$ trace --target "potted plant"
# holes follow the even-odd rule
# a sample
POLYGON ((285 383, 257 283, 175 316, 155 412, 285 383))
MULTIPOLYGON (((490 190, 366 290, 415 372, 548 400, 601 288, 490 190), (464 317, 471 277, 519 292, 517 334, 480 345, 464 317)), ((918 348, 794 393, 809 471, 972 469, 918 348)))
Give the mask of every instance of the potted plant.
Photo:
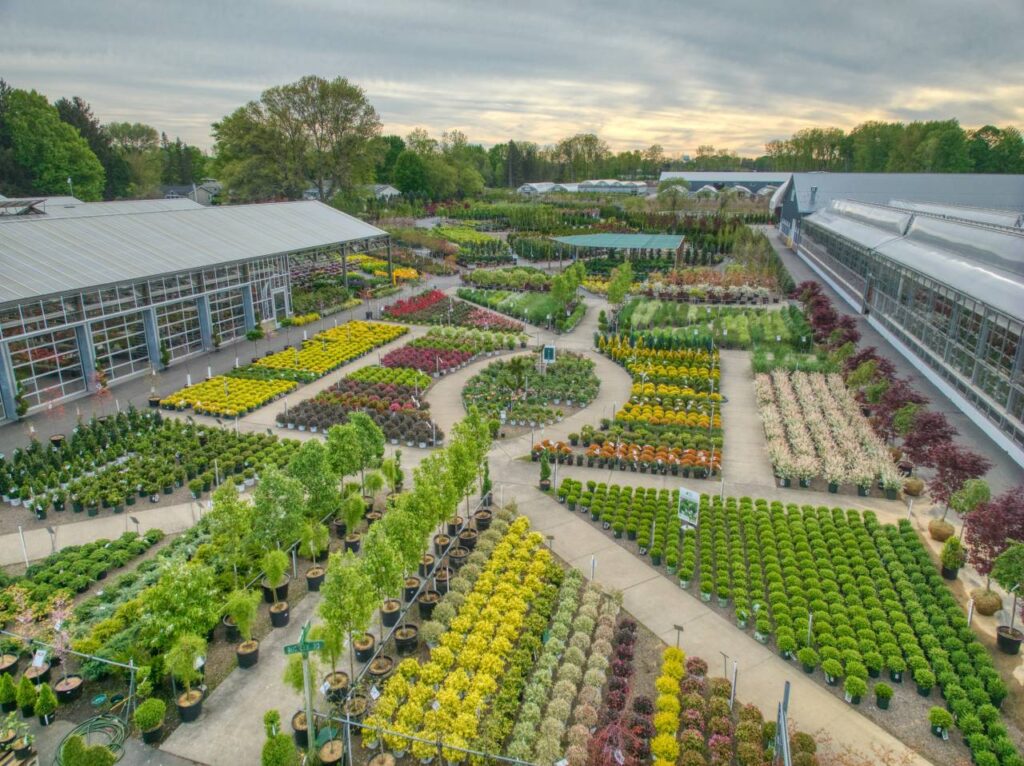
POLYGON ((18 738, 19 726, 24 726, 17 718, 15 712, 8 712, 4 719, 0 725, 0 753, 4 753, 10 750, 13 742, 18 738))
POLYGON ((9 713, 17 709, 17 690, 10 673, 4 673, 0 678, 0 709, 4 713, 9 713))
POLYGON ((34 708, 34 712, 38 719, 41 726, 48 726, 52 723, 58 704, 57 698, 53 690, 49 685, 44 683, 38 689, 38 693, 34 708))
POLYGON ((929 709, 928 717, 931 728, 932 735, 945 739, 948 739, 948 730, 953 724, 953 718, 949 711, 941 707, 934 706, 929 709))
POLYGON ((862 678, 855 676, 849 676, 845 679, 844 686, 845 696, 851 704, 856 705, 860 703, 862 697, 867 691, 867 684, 862 678))
POLYGON ((257 592, 243 589, 237 589, 228 596, 225 611, 236 628, 241 641, 236 649, 236 656, 239 667, 244 669, 252 667, 258 662, 259 652, 259 642, 252 637, 252 627, 257 615, 260 596, 257 592))
POLYGON ((1008 654, 1015 655, 1019 653, 1021 643, 1024 638, 1024 633, 1014 627, 1014 623, 1017 610, 1017 597, 1020 586, 1024 581, 1024 543, 1017 543, 1012 545, 996 558, 992 571, 992 578, 1007 590, 1013 593, 1013 603, 1010 613, 1010 624, 997 626, 997 645, 1001 651, 1008 654))
POLYGON ((798 651, 797 656, 802 665, 804 672, 808 674, 813 673, 819 661, 819 655, 812 647, 804 647, 798 651))
POLYGON ((288 602, 286 601, 289 578, 287 574, 288 558, 284 551, 277 549, 272 549, 266 553, 262 562, 262 566, 265 576, 263 583, 264 593, 270 592, 272 596, 272 604, 270 610, 271 622, 274 627, 284 627, 288 625, 290 614, 288 602))
POLYGON ((876 703, 879 709, 885 710, 889 709, 890 701, 893 694, 893 688, 884 683, 878 683, 874 686, 874 690, 876 698, 876 703))
POLYGON ((966 559, 966 551, 959 538, 953 535, 947 539, 943 545, 940 556, 942 578, 949 580, 956 580, 958 575, 959 570, 963 565, 966 559))
POLYGON ((895 683, 901 683, 903 674, 906 670, 906 663, 902 656, 894 655, 885 658, 885 664, 889 671, 890 680, 895 683))
POLYGON ((821 663, 828 685, 832 686, 836 686, 843 671, 841 663, 835 659, 830 658, 825 660, 821 663))
POLYGON ((23 674, 19 680, 16 692, 16 698, 17 704, 24 718, 30 718, 34 713, 34 709, 37 698, 37 692, 36 688, 29 678, 23 674))
POLYGON ((305 573, 308 590, 312 592, 318 592, 325 576, 325 569, 317 564, 317 559, 329 545, 329 532, 326 526, 316 521, 307 521, 302 530, 300 546, 300 553, 311 560, 314 565, 305 573))
POLYGON ((10 750, 14 752, 15 759, 20 762, 26 761, 31 757, 35 736, 29 732, 28 726, 23 721, 15 721, 14 728, 16 735, 10 746, 10 750))
POLYGON ((933 672, 926 667, 918 666, 914 671, 913 678, 917 686, 918 695, 925 697, 929 696, 936 680, 933 672))
POLYGON ((366 632, 352 642, 354 652, 355 660, 364 663, 369 661, 373 655, 376 641, 375 637, 370 633, 366 632))
POLYGON ((206 649, 206 641, 198 635, 187 633, 180 636, 165 656, 165 667, 172 677, 184 685, 184 691, 178 695, 176 702, 180 718, 183 723, 193 722, 200 716, 204 693, 200 690, 191 687, 202 678, 201 670, 206 649))
POLYGON ((356 530, 365 512, 365 503, 359 494, 354 493, 349 495, 343 500, 341 512, 344 519, 347 532, 344 542, 345 551, 359 552, 362 537, 356 530))
POLYGON ((151 697, 142 702, 136 709, 134 715, 134 720, 142 735, 143 742, 147 744, 156 744, 160 741, 166 710, 166 705, 162 699, 151 697))
POLYGON ((541 454, 540 461, 540 479, 539 486, 541 491, 546 492, 550 490, 551 484, 551 468, 547 450, 541 454))

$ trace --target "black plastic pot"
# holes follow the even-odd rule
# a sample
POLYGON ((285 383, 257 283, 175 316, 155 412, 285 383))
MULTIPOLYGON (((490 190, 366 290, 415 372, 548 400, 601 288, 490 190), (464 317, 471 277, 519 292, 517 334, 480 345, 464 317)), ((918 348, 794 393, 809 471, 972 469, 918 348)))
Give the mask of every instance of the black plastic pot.
POLYGON ((375 648, 375 640, 373 636, 369 634, 365 634, 365 637, 370 639, 370 643, 367 647, 361 648, 357 646, 354 647, 354 652, 356 660, 363 663, 367 662, 372 658, 375 648))
POLYGON ((284 608, 278 611, 276 611, 272 608, 270 612, 271 621, 273 627, 278 628, 287 626, 290 618, 290 610, 286 602, 279 602, 284 604, 284 608))
POLYGON ((236 643, 240 641, 240 634, 238 628, 234 623, 229 621, 230 620, 230 616, 225 616, 222 621, 225 627, 225 634, 226 640, 230 643, 236 643))
POLYGON ((321 567, 317 566, 310 569, 306 574, 307 589, 311 592, 319 592, 321 586, 325 578, 325 570, 321 567))
POLYGON ((452 520, 446 521, 446 531, 448 536, 451 537, 457 535, 463 527, 464 521, 461 517, 456 517, 452 520))
POLYGON ((293 738, 296 745, 299 749, 306 749, 308 746, 308 728, 296 728, 296 721, 300 716, 304 716, 303 712, 299 711, 293 715, 291 723, 293 730, 293 738))
POLYGON ((199 718, 202 710, 203 700, 201 696, 194 704, 186 705, 181 705, 179 696, 177 707, 180 719, 184 723, 193 722, 199 718))
POLYGON ((451 566, 455 569, 461 568, 469 556, 469 552, 467 549, 460 546, 455 548, 451 553, 449 557, 451 566))
POLYGON ((80 698, 84 684, 82 676, 75 674, 71 674, 57 682, 54 686, 54 690, 60 704, 66 704, 74 701, 80 698))
POLYGON ((163 726, 162 724, 153 729, 142 732, 142 739, 145 744, 157 744, 162 736, 163 726))
POLYGON ((890 698, 884 698, 876 697, 876 703, 879 709, 885 710, 889 709, 889 707, 891 700, 890 698))
POLYGON ((354 537, 346 536, 344 543, 345 550, 355 553, 359 551, 361 543, 361 539, 358 535, 354 537))
POLYGON ((416 594, 420 587, 421 583, 420 579, 417 577, 410 577, 405 580, 403 595, 403 599, 406 603, 410 603, 415 598, 416 594))
POLYGON ((1006 626, 999 626, 997 629, 997 647, 1004 653, 1011 655, 1016 655, 1019 653, 1021 644, 1024 639, 1024 633, 1017 629, 1006 626))
POLYGON ((493 515, 491 511, 487 510, 479 510, 474 513, 474 521, 476 529, 481 532, 486 531, 490 526, 493 519, 493 515))
POLYGON ((420 577, 424 577, 428 576, 434 564, 435 558, 430 554, 425 554, 421 559, 418 571, 420 577))
POLYGON ((338 703, 342 701, 349 688, 349 678, 348 674, 340 671, 330 672, 325 678, 324 683, 328 685, 325 694, 325 698, 332 703, 338 703))
POLYGON ((400 655, 408 655, 414 653, 418 645, 418 628, 414 625, 406 624, 395 631, 395 641, 397 650, 400 655), (409 635, 403 635, 404 632, 409 635))
POLYGON ((945 566, 941 566, 941 574, 944 579, 952 581, 957 579, 959 570, 959 568, 949 568, 945 566))
POLYGON ((422 593, 418 602, 419 617, 424 620, 430 619, 435 608, 439 602, 440 594, 434 590, 427 590, 422 593))
POLYGON ((433 539, 436 555, 442 555, 450 543, 450 537, 446 535, 435 535, 433 539))
MULTIPOLYGON (((31 743, 25 743, 20 746, 12 748, 15 756, 18 761, 27 761, 33 752, 33 748, 31 743)), ((22 742, 24 740, 17 740, 22 742)))
POLYGON ((337 538, 343 539, 347 533, 347 527, 346 523, 342 520, 335 520, 332 526, 333 530, 337 538))
POLYGON ((258 641, 253 641, 256 645, 252 651, 243 652, 241 649, 244 644, 240 645, 236 650, 236 655, 239 667, 244 669, 253 667, 257 664, 259 657, 259 645, 258 641))
POLYGON ((276 601, 286 601, 288 597, 290 580, 290 576, 286 575, 284 583, 275 587, 268 585, 265 581, 261 583, 261 588, 263 592, 264 602, 273 604, 276 601))
POLYGON ((384 626, 389 628, 395 626, 398 622, 401 604, 397 600, 389 599, 384 604, 395 606, 393 610, 389 611, 382 607, 381 612, 381 619, 384 626))
POLYGON ((475 530, 467 529, 459 533, 459 545, 464 548, 471 551, 475 548, 478 536, 478 534, 475 530))

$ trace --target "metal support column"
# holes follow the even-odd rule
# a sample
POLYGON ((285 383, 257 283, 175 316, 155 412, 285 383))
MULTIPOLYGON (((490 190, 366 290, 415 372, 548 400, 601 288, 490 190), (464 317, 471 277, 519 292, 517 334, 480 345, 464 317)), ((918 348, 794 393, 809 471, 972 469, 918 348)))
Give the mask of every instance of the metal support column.
POLYGON ((150 307, 142 310, 144 329, 148 355, 151 363, 155 368, 159 368, 161 364, 160 359, 160 347, 158 334, 156 313, 154 308, 150 307))
POLYGON ((4 413, 7 419, 13 419, 17 418, 16 409, 16 397, 17 385, 13 372, 8 343, 1 343, 0 348, 0 401, 2 401, 4 413))
POLYGON ((256 320, 252 283, 242 286, 241 290, 245 328, 247 332, 255 328, 257 323, 256 320))
POLYGON ((340 256, 342 261, 343 279, 343 284, 347 290, 349 286, 348 271, 348 254, 344 245, 342 245, 340 251, 340 256))
POLYGON ((393 275, 393 263, 391 242, 390 237, 387 242, 387 253, 388 271, 388 275, 389 283, 393 284, 394 280, 393 275))
POLYGON ((197 297, 196 302, 201 335, 204 350, 212 350, 213 344, 212 317, 211 315, 209 295, 202 295, 197 297))
POLYGON ((971 377, 972 384, 977 382, 979 370, 982 369, 983 361, 988 357, 985 353, 989 338, 991 325, 991 317, 985 314, 979 332, 975 350, 974 358, 975 362, 971 377))
POLYGON ((95 354, 89 324, 75 325, 76 342, 78 347, 79 357, 83 372, 83 377, 87 390, 93 391, 97 389, 96 374, 97 370, 95 354))

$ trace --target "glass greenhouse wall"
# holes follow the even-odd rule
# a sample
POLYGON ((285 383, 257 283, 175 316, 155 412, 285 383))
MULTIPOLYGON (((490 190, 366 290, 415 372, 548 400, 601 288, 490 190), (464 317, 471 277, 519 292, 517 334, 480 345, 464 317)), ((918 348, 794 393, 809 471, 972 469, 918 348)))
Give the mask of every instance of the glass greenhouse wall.
POLYGON ((801 226, 801 243, 847 283, 864 302, 864 308, 1019 446, 1024 446, 1024 383, 1022 367, 1024 353, 1020 341, 1024 326, 1022 320, 959 288, 898 262, 878 251, 841 235, 811 218, 805 218, 801 226))

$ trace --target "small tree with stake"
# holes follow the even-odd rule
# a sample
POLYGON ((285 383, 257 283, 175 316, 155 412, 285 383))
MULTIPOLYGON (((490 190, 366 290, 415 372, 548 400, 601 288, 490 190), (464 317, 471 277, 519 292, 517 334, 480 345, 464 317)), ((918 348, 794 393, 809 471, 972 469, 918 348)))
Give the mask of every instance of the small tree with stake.
POLYGON ((1024 581, 1024 544, 1015 541, 996 559, 992 572, 992 577, 1002 586, 1013 594, 1013 604, 1010 614, 1010 625, 1002 625, 997 628, 997 639, 1000 649, 1007 653, 1016 654, 1019 650, 1020 644, 1024 634, 1013 626, 1016 615, 1018 590, 1024 581))
MULTIPOLYGON (((353 553, 349 552, 344 554, 334 553, 329 558, 326 577, 321 590, 322 597, 319 610, 330 632, 347 637, 350 650, 350 678, 354 678, 354 659, 352 653, 352 646, 355 637, 365 632, 369 626, 375 606, 373 595, 374 585, 363 569, 359 560, 353 553)), ((337 656, 331 656, 332 670, 336 668, 337 656)))
MULTIPOLYGON (((362 559, 366 573, 379 602, 395 597, 401 589, 403 580, 402 561, 386 534, 384 527, 380 525, 374 525, 369 530, 362 559)), ((383 640, 383 620, 381 626, 381 640, 383 640)))
POLYGON ((978 572, 986 577, 986 588, 973 591, 971 595, 975 600, 975 607, 981 614, 992 615, 1002 607, 1002 599, 990 589, 992 572, 995 561, 1009 546, 1012 540, 1024 540, 1024 487, 1018 486, 980 505, 966 517, 964 528, 964 538, 968 551, 968 561, 978 572))
POLYGON ((201 698, 201 693, 191 687, 201 679, 202 675, 198 666, 198 660, 206 653, 206 641, 198 635, 187 633, 180 636, 165 656, 165 665, 167 670, 176 680, 184 685, 185 690, 178 698, 178 706, 190 706, 196 704, 201 698))

